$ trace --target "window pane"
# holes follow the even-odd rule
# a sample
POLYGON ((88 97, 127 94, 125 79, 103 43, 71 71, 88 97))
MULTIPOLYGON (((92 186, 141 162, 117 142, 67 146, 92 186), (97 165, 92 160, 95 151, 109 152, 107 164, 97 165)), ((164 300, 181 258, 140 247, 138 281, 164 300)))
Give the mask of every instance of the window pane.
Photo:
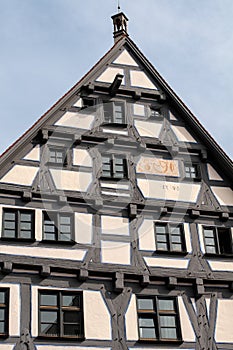
POLYGON ((140 328, 140 338, 143 339, 156 339, 156 333, 154 328, 140 328))
POLYGON ((52 336, 57 336, 59 335, 58 328, 57 324, 49 324, 43 323, 45 324, 41 324, 40 330, 41 329, 40 333, 52 336))
POLYGON ((56 295, 50 294, 41 294, 41 305, 46 306, 57 306, 57 295, 55 294, 56 295))
POLYGON ((5 292, 0 292, 0 304, 5 304, 5 292))
POLYGON ((5 319, 5 314, 6 310, 4 309, 0 309, 0 321, 4 321, 5 319))
POLYGON ((167 242, 167 236, 165 235, 157 234, 156 236, 157 242, 167 242))
POLYGON ((216 249, 213 245, 213 247, 211 246, 207 246, 206 249, 206 253, 212 254, 216 254, 216 249))
POLYGON ((182 245, 180 244, 172 244, 172 251, 181 252, 182 250, 182 245))
POLYGON ((160 233, 161 235, 161 233, 165 234, 166 232, 166 226, 161 226, 157 225, 155 226, 156 228, 156 233, 160 233))
POLYGON ((70 225, 71 221, 71 217, 67 216, 60 216, 60 223, 66 225, 70 225))
POLYGON ((175 328, 161 328, 161 338, 166 339, 177 339, 177 332, 175 328))
POLYGON ((181 243, 181 237, 179 236, 172 236, 171 239, 172 243, 181 243))
POLYGON ((61 225, 60 228, 61 233, 70 233, 71 229, 70 225, 61 225))
POLYGON ((75 311, 64 311, 63 314, 63 322, 66 323, 80 323, 81 320, 80 317, 81 316, 79 312, 75 311))
POLYGON ((75 296, 76 295, 63 295, 62 298, 62 305, 65 306, 73 306, 80 307, 81 302, 80 297, 79 295, 75 296))
POLYGON ((212 229, 204 229, 204 236, 206 237, 210 237, 211 238, 212 237, 213 239, 214 235, 214 230, 212 229))
POLYGON ((206 245, 215 246, 215 240, 212 238, 205 238, 205 241, 206 245))
POLYGON ((159 319, 160 319, 160 323, 161 327, 175 327, 176 325, 176 323, 175 316, 160 316, 159 319))
POLYGON ((139 297, 138 302, 138 309, 141 310, 154 310, 154 300, 152 299, 145 299, 141 298, 141 300, 139 297))
POLYGON ((19 237, 21 238, 28 239, 32 238, 32 236, 31 231, 27 231, 21 230, 20 233, 19 237))
POLYGON ((5 322, 0 322, 0 333, 2 334, 6 332, 5 327, 5 322))
POLYGON ((57 323, 58 320, 57 313, 56 311, 41 311, 41 322, 44 323, 57 323))
POLYGON ((15 230, 16 223, 11 221, 5 221, 4 226, 5 229, 10 230, 15 230))
POLYGON ((78 325, 64 325, 64 335, 67 336, 80 336, 81 334, 81 325, 77 324, 78 325))
POLYGON ((157 242, 157 249, 160 250, 168 250, 168 247, 166 243, 163 243, 157 242))
POLYGON ((15 221, 16 215, 16 213, 10 212, 5 212, 4 215, 4 219, 7 220, 11 221, 15 221))
POLYGON ((139 318, 139 326, 142 327, 155 327, 154 320, 153 318, 143 317, 144 318, 139 318))
POLYGON ((31 214, 21 213, 21 221, 26 222, 31 222, 32 217, 31 214))
POLYGON ((45 235, 44 239, 47 240, 55 241, 56 239, 56 235, 51 233, 45 233, 45 235))
POLYGON ((159 311, 165 311, 172 310, 173 312, 174 308, 174 300, 170 299, 158 299, 158 307, 159 311))

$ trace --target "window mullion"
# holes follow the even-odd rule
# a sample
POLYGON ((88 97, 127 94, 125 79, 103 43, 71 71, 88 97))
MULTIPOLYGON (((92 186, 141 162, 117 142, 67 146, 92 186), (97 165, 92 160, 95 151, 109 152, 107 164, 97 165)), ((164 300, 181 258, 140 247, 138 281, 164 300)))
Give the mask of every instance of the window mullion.
POLYGON ((156 296, 154 300, 155 306, 154 304, 155 314, 155 323, 156 321, 155 325, 156 329, 155 328, 156 334, 156 336, 159 341, 161 337, 160 326, 159 318, 158 303, 158 297, 156 296))
POLYGON ((56 237, 56 241, 59 241, 60 235, 60 215, 58 212, 55 217, 55 229, 56 237))
POLYGON ((15 227, 16 231, 15 234, 15 238, 19 238, 20 236, 20 231, 21 219, 20 210, 17 210, 16 214, 16 218, 14 219, 16 219, 16 223, 15 227))
POLYGON ((63 323, 62 306, 62 294, 60 291, 58 294, 58 312, 59 322, 58 320, 59 326, 59 334, 62 338, 64 335, 63 323))
POLYGON ((111 160, 111 175, 113 178, 116 172, 115 167, 115 160, 114 155, 111 160))
POLYGON ((168 251, 172 251, 172 246, 171 241, 172 237, 171 236, 171 232, 170 225, 168 224, 166 225, 166 229, 167 245, 168 251))
POLYGON ((218 234, 219 234, 217 229, 218 228, 214 227, 214 233, 216 245, 217 250, 218 254, 221 254, 219 240, 218 234))

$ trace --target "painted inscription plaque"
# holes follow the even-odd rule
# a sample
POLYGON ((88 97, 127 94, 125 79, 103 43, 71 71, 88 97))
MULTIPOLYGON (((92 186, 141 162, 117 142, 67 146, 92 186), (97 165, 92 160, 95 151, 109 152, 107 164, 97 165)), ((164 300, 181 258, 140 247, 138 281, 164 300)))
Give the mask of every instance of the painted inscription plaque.
POLYGON ((141 173, 157 175, 179 177, 179 170, 178 161, 174 160, 168 160, 156 158, 145 157, 141 157, 137 165, 136 169, 137 173, 141 173))

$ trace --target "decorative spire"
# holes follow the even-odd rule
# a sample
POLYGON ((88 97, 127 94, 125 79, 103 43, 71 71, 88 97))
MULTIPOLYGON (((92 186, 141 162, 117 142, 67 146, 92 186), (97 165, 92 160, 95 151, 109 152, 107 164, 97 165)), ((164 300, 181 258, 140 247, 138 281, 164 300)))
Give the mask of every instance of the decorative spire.
POLYGON ((123 12, 120 12, 120 6, 118 2, 118 14, 112 16, 114 29, 113 35, 114 39, 115 42, 123 36, 128 36, 127 27, 128 18, 126 16, 123 12))

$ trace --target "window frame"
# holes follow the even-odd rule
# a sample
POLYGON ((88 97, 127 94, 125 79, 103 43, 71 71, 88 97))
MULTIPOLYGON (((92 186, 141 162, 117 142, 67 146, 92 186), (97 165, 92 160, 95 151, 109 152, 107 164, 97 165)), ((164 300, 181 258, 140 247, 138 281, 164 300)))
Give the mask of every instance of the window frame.
MULTIPOLYGON (((30 242, 35 241, 35 211, 33 210, 27 209, 3 208, 2 223, 2 233, 1 238, 2 240, 21 241, 26 241, 30 242), (31 223, 31 236, 30 238, 26 238, 20 237, 21 227, 22 222, 20 219, 21 214, 24 214, 31 215, 31 221, 27 221, 31 223), (5 236, 4 232, 5 228, 5 221, 6 223, 5 217, 5 213, 13 213, 15 214, 15 218, 14 223, 15 221, 15 227, 14 232, 15 230, 15 235, 16 236, 12 237, 5 236)), ((13 220, 6 220, 8 221, 13 222, 13 220)))
POLYGON ((104 124, 107 125, 121 126, 126 127, 127 123, 126 122, 126 103, 123 101, 105 101, 103 104, 103 112, 104 124), (120 106, 122 107, 121 114, 122 112, 121 122, 118 122, 117 119, 117 112, 115 108, 116 106, 120 106), (106 115, 108 112, 109 116, 107 117, 106 115))
POLYGON ((43 234, 43 242, 65 244, 74 244, 74 231, 75 227, 74 222, 74 215, 71 213, 62 212, 48 211, 43 211, 43 226, 42 230, 43 234), (58 238, 63 235, 62 234, 60 229, 61 223, 61 216, 68 217, 70 218, 70 240, 64 240, 58 238), (57 239, 46 239, 45 234, 46 236, 45 226, 45 222, 46 220, 51 222, 54 221, 54 225, 51 224, 50 226, 54 226, 55 229, 54 234, 56 238, 57 239))
MULTIPOLYGON (((156 253, 173 254, 187 254, 187 249, 185 235, 184 224, 182 223, 173 223, 156 221, 154 223, 154 235, 155 239, 156 253), (180 228, 180 235, 181 240, 180 244, 182 250, 174 250, 171 245, 175 243, 173 241, 172 243, 172 239, 173 233, 172 235, 172 230, 173 226, 175 228, 180 228), (164 242, 158 242, 157 235, 160 234, 156 232, 156 226, 165 227, 165 231, 166 241, 164 242), (159 249, 158 247, 158 243, 166 243, 167 249, 159 249)), ((179 235, 174 235, 174 236, 178 236, 179 235)), ((179 244, 178 241, 177 244, 179 244)))
POLYGON ((110 179, 116 181, 124 180, 128 179, 128 164, 127 159, 124 155, 114 154, 102 154, 102 164, 101 179, 109 180, 110 179), (118 166, 121 164, 117 164, 116 161, 120 159, 122 159, 122 171, 116 171, 116 166, 118 166), (109 170, 109 176, 103 173, 106 171, 103 168, 104 164, 108 164, 110 169, 109 170), (104 162, 104 158, 108 158, 109 159, 109 163, 104 162), (118 173, 123 174, 123 176, 121 177, 116 176, 117 174, 118 173))
POLYGON ((67 149, 64 147, 59 146, 55 146, 49 145, 48 148, 48 157, 47 162, 49 165, 61 167, 66 167, 68 163, 68 159, 67 149), (50 152, 55 152, 55 159, 57 159, 56 154, 56 152, 62 152, 63 156, 62 158, 62 162, 61 163, 56 161, 51 160, 50 152))
POLYGON ((50 290, 42 289, 38 291, 38 337, 43 338, 58 339, 56 338, 65 339, 71 339, 80 340, 80 341, 85 339, 84 334, 84 315, 83 294, 81 291, 63 290, 50 290), (80 334, 76 336, 74 335, 64 335, 64 328, 65 324, 75 324, 70 322, 65 322, 63 314, 64 310, 67 311, 78 311, 80 318, 80 330, 81 328, 80 334), (58 335, 47 334, 41 331, 41 325, 43 324, 41 315, 43 311, 48 311, 57 312, 57 318, 56 323, 49 323, 57 325, 57 329, 58 335), (80 300, 80 307, 70 306, 66 306, 62 305, 62 296, 67 295, 79 296, 80 300), (41 297, 43 294, 57 296, 57 305, 41 305, 41 297))
POLYGON ((205 254, 211 256, 228 256, 232 257, 233 253, 233 239, 232 234, 231 227, 223 227, 211 225, 210 226, 206 225, 202 225, 202 233, 204 244, 205 250, 205 254), (225 233, 229 234, 228 235, 228 240, 226 243, 226 247, 227 247, 229 243, 231 247, 231 252, 222 252, 221 249, 222 249, 221 244, 221 240, 219 239, 219 235, 221 235, 221 231, 226 231, 225 233), (213 237, 206 237, 205 234, 205 230, 212 230, 213 232, 213 237), (208 244, 206 243, 206 239, 211 239, 214 241, 214 245, 208 244), (208 247, 214 247, 215 249, 215 253, 213 252, 209 252, 207 251, 208 247))
MULTIPOLYGON (((198 163, 192 162, 184 162, 184 179, 188 181, 200 181, 201 179, 201 173, 200 164, 198 163), (193 168, 195 171, 195 177, 189 177, 187 176, 186 167, 190 169, 193 168)), ((189 171, 189 174, 192 174, 192 171, 189 171)))
POLYGON ((2 309, 6 310, 5 313, 5 317, 3 321, 4 322, 0 321, 1 322, 4 324, 5 331, 2 333, 0 333, 0 338, 4 338, 8 337, 9 333, 9 311, 10 293, 10 289, 8 288, 4 288, 0 287, 0 292, 6 293, 5 294, 5 302, 2 304, 0 304, 0 310, 2 309))
POLYGON ((157 295, 137 295, 136 298, 137 311, 138 329, 139 342, 158 343, 178 343, 182 342, 182 337, 180 321, 180 316, 178 304, 178 298, 174 296, 170 297, 171 296, 157 295), (162 327, 160 320, 160 316, 171 316, 175 318, 175 327, 162 327), (161 328, 175 328, 177 337, 175 338, 163 338, 161 334, 161 328), (172 310, 159 310, 159 300, 166 300, 173 301, 174 309, 172 310), (141 337, 140 332, 140 328, 153 328, 155 332, 155 338, 145 338, 141 337), (138 301, 139 299, 152 300, 153 302, 153 309, 139 309, 139 305, 138 301), (154 327, 144 327, 140 326, 140 321, 139 323, 140 318, 142 319, 147 317, 154 319, 154 327))

